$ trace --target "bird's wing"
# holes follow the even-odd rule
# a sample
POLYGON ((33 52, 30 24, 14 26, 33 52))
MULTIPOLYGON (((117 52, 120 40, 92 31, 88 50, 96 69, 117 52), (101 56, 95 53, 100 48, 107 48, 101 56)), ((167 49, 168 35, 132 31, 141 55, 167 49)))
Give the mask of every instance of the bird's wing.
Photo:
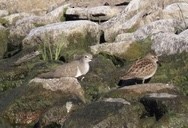
POLYGON ((146 65, 151 64, 151 61, 148 59, 139 59, 141 60, 137 60, 129 69, 125 76, 121 77, 121 79, 129 79, 136 78, 141 75, 142 75, 145 70, 146 69, 144 69, 146 65))
POLYGON ((75 77, 77 73, 77 66, 79 62, 77 61, 72 61, 72 62, 62 65, 58 67, 57 68, 54 73, 55 76, 66 77, 75 77))

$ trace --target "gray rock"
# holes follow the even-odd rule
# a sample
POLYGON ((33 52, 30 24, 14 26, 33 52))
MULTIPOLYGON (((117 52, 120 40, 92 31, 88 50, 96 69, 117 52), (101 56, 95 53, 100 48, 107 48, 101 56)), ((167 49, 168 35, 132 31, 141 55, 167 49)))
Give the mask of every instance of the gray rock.
POLYGON ((50 12, 45 15, 41 16, 34 16, 26 17, 17 21, 15 26, 11 28, 10 32, 10 36, 13 37, 25 37, 28 33, 29 35, 30 30, 37 27, 46 25, 47 24, 59 22, 61 21, 61 16, 62 18, 65 10, 69 5, 70 4, 61 6, 54 10, 50 12))
POLYGON ((0 17, 3 17, 8 15, 10 13, 6 10, 0 10, 0 17))
POLYGON ((184 26, 180 25, 183 23, 181 21, 172 19, 164 19, 162 20, 155 21, 142 27, 138 29, 134 32, 130 34, 124 33, 125 34, 121 34, 116 37, 116 41, 126 41, 128 40, 132 42, 146 39, 149 36, 155 35, 156 33, 165 32, 175 33, 178 27, 179 28, 186 29, 184 28, 186 27, 182 28, 184 26))
POLYGON ((39 83, 43 85, 41 86, 45 89, 53 91, 61 91, 66 93, 68 92, 79 97, 81 101, 85 102, 84 92, 80 84, 76 78, 70 77, 60 77, 62 78, 57 79, 59 78, 49 79, 45 79, 35 78, 30 81, 30 84, 33 85, 33 81, 35 83, 39 83))
POLYGON ((13 14, 3 17, 6 21, 7 20, 10 25, 14 25, 16 22, 17 21, 21 19, 26 17, 33 16, 33 14, 26 13, 22 12, 24 13, 17 13, 13 14))
POLYGON ((139 127, 139 122, 138 117, 140 117, 140 113, 142 113, 143 109, 143 107, 139 104, 134 104, 134 108, 133 105, 129 105, 119 102, 110 102, 100 101, 98 102, 94 102, 90 104, 89 104, 73 113, 68 117, 63 126, 65 128, 76 128, 80 127, 85 128, 124 128, 122 127, 131 128, 135 128, 139 127), (131 113, 131 117, 126 115, 130 115, 131 113))
POLYGON ((188 19, 188 3, 180 2, 182 3, 174 3, 169 5, 164 8, 162 12, 163 14, 163 18, 166 19, 170 18, 173 19, 171 18, 176 19, 182 19, 180 20, 188 19))
POLYGON ((90 47, 91 48, 91 52, 94 54, 96 54, 100 53, 100 52, 109 54, 110 55, 117 55, 117 56, 122 54, 126 52, 130 46, 130 44, 133 42, 129 42, 121 41, 123 42, 109 43, 98 44, 90 47))
POLYGON ((159 33, 152 36, 153 43, 151 48, 158 54, 161 55, 161 54, 165 54, 169 55, 171 54, 182 53, 184 51, 188 52, 188 30, 186 30, 182 32, 178 35, 171 33, 166 32, 164 33, 159 33))
MULTIPOLYGON (((168 17, 167 16, 163 16, 163 8, 169 5, 170 4, 177 2, 179 2, 179 0, 170 1, 168 0, 164 2, 163 0, 158 1, 152 0, 132 0, 129 4, 121 13, 114 17, 109 20, 101 25, 104 32, 105 40, 108 41, 112 42, 118 34, 120 34, 131 31, 136 30, 136 29, 154 21, 162 19, 168 19, 168 17)), ((186 9, 184 14, 184 12, 183 11, 183 15, 186 15, 186 9)), ((185 8, 187 6, 183 5, 181 5, 185 8)), ((167 14, 170 15, 170 12, 167 14)), ((187 0, 184 1, 187 2, 187 0)))
POLYGON ((87 19, 97 21, 104 21, 108 20, 113 17, 115 16, 122 11, 123 8, 114 6, 96 6, 98 7, 84 8, 78 8, 80 7, 74 8, 68 8, 65 14, 66 14, 66 16, 71 18, 72 17, 70 16, 74 16, 72 18, 79 20, 77 19, 87 19))
MULTIPOLYGON (((93 42, 95 43, 99 42, 100 30, 99 25, 93 22, 89 21, 85 21, 79 20, 81 21, 72 21, 62 22, 51 24, 33 29, 30 32, 25 38, 23 41, 23 45, 24 47, 27 45, 33 46, 41 43, 45 43, 46 40, 49 42, 53 44, 56 40, 57 38, 62 37, 62 35, 63 33, 64 37, 68 39, 72 39, 73 34, 76 38, 77 33, 78 35, 77 39, 82 36, 84 37, 88 36, 89 32, 91 34, 92 32, 91 38, 97 41, 98 42, 93 42), (47 40, 48 38, 49 40, 47 40)), ((74 42, 79 42, 79 40, 74 39, 74 42)), ((67 46, 67 44, 64 45, 67 46)))

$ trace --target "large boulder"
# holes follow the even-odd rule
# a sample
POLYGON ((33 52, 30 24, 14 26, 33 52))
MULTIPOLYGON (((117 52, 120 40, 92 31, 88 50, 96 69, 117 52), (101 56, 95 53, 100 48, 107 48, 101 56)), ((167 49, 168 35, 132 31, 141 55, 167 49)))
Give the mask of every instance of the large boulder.
POLYGON ((7 20, 9 25, 15 25, 16 22, 21 19, 27 17, 34 15, 32 14, 26 13, 22 12, 24 13, 16 13, 6 16, 3 17, 3 19, 7 20))
POLYGON ((81 52, 89 52, 89 46, 99 43, 100 37, 100 30, 99 25, 93 22, 89 21, 79 20, 81 21, 72 21, 62 22, 51 24, 33 29, 31 31, 26 37, 23 41, 23 47, 25 48, 30 46, 41 45, 43 48, 44 46, 48 47, 51 45, 56 45, 57 47, 62 48, 62 53, 66 60, 67 59, 66 57, 72 56, 81 52))
MULTIPOLYGON (((141 27, 148 24, 149 23, 162 19, 167 19, 169 18, 165 15, 170 15, 170 12, 165 12, 164 10, 165 16, 163 16, 163 8, 164 8, 170 4, 177 2, 179 2, 179 0, 170 1, 168 0, 164 2, 163 0, 158 1, 152 0, 153 1, 145 0, 132 0, 128 5, 120 14, 115 17, 112 18, 106 22, 101 25, 104 32, 104 36, 106 41, 113 41, 118 34, 129 32, 131 31, 132 32, 141 27)), ((185 14, 186 14, 186 10, 181 10, 184 11, 180 13, 185 14)), ((186 0, 184 1, 187 2, 186 0)))
MULTIPOLYGON (((18 125, 33 126, 33 124, 37 122, 40 116, 44 113, 49 109, 58 103, 59 103, 63 106, 67 104, 67 102, 74 102, 81 103, 85 102, 80 98, 84 98, 83 93, 83 91, 78 81, 74 78, 70 78, 50 79, 42 79, 36 78, 30 81, 29 85, 12 90, 9 94, 9 96, 12 95, 19 93, 19 96, 14 96, 18 98, 17 99, 17 100, 8 98, 9 105, 5 108, 6 104, 2 104, 1 108, 2 107, 4 106, 4 111, 0 114, 2 115, 4 119, 8 120, 11 124, 18 125)), ((69 105, 65 106, 65 113, 63 114, 68 114, 71 108, 70 107, 72 106, 69 105)))
POLYGON ((135 128, 139 127, 139 118, 141 115, 143 110, 144 110, 140 103, 137 104, 137 103, 130 105, 131 104, 127 104, 121 100, 118 101, 113 99, 108 100, 102 101, 92 103, 73 113, 68 117, 63 126, 65 128, 76 128, 80 127, 85 128, 96 128, 100 127, 105 128, 115 128, 113 127, 120 128, 124 127, 131 128, 135 128))
POLYGON ((156 34, 152 36, 153 44, 152 43, 152 48, 156 53, 160 55, 163 54, 169 55, 171 54, 182 53, 183 51, 188 52, 188 30, 186 30, 177 35, 172 33, 167 32, 161 33, 156 34))
POLYGON ((150 39, 148 38, 145 39, 140 41, 130 40, 115 42, 111 43, 107 43, 97 44, 90 47, 91 51, 93 54, 104 53, 114 56, 129 60, 134 60, 139 58, 144 55, 148 52, 149 52, 151 48, 151 44, 152 44, 150 39))
POLYGON ((17 37, 15 38, 22 38, 26 36, 28 33, 29 35, 30 30, 40 26, 43 26, 47 24, 59 22, 65 18, 63 18, 64 14, 64 13, 66 9, 69 5, 64 5, 62 6, 61 6, 42 16, 38 16, 34 15, 29 17, 26 17, 17 21, 15 25, 16 26, 11 27, 10 34, 11 37, 13 38, 17 37))
MULTIPOLYGON (((165 20, 161 20, 155 21, 144 26, 138 29, 134 32, 130 34, 124 33, 126 34, 121 34, 116 37, 116 41, 125 41, 129 40, 133 42, 136 41, 142 40, 148 38, 146 37, 151 37, 151 36, 161 32, 164 32, 175 33, 179 27, 180 29, 181 27, 182 22, 178 20, 170 19, 163 19, 165 20)), ((182 29, 186 29, 184 28, 186 27, 182 28, 182 29)))
POLYGON ((96 21, 104 21, 108 20, 113 17, 115 16, 122 11, 123 8, 118 7, 114 6, 96 6, 98 7, 86 8, 78 8, 80 7, 74 8, 69 8, 67 9, 65 15, 67 16, 65 16, 67 20, 73 20, 86 19, 96 21))
POLYGON ((170 94, 171 93, 151 93, 141 98, 140 102, 144 105, 147 112, 145 115, 145 119, 142 120, 148 120, 148 118, 152 118, 154 117, 156 121, 151 127, 157 128, 160 127, 171 127, 178 128, 187 127, 188 125, 187 119, 186 121, 185 119, 187 118, 188 106, 187 108, 188 101, 186 96, 170 94))
POLYGON ((178 92, 176 88, 175 87, 175 86, 167 84, 159 83, 151 83, 147 84, 141 84, 130 86, 121 87, 116 89, 113 89, 103 97, 108 98, 122 98, 126 100, 131 103, 131 102, 140 101, 141 98, 146 95, 150 93, 165 93, 178 94, 178 92))

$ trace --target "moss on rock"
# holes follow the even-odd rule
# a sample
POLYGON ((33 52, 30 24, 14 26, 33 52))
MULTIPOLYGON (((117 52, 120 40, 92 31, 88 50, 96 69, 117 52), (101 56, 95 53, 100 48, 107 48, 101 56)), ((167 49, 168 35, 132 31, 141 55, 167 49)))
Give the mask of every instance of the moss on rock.
POLYGON ((0 32, 0 58, 1 60, 4 56, 4 55, 7 50, 8 40, 9 42, 8 38, 9 34, 8 30, 4 29, 1 29, 0 32))
POLYGON ((171 55, 167 56, 162 56, 159 58, 161 62, 162 66, 158 68, 157 72, 156 73, 152 79, 151 82, 156 82, 171 83, 175 85, 186 95, 188 95, 188 71, 188 53, 184 52, 180 54, 171 55))
POLYGON ((125 58, 127 60, 132 61, 130 60, 135 60, 146 55, 147 53, 151 51, 151 45, 152 43, 150 37, 149 37, 144 40, 136 42, 133 42, 125 53, 122 55, 124 59, 125 58))

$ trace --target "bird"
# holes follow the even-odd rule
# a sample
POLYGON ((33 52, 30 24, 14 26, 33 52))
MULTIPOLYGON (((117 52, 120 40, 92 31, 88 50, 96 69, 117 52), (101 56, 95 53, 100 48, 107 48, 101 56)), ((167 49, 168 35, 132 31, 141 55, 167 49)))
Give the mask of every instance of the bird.
POLYGON ((150 53, 149 52, 146 56, 136 61, 129 69, 124 76, 120 77, 120 82, 119 80, 118 86, 124 86, 133 85, 141 82, 143 84, 149 82, 149 81, 156 72, 158 67, 158 63, 160 65, 159 61, 158 60, 158 56, 154 54, 150 53))
POLYGON ((52 78, 69 77, 73 77, 77 78, 78 77, 86 74, 89 70, 90 69, 89 62, 92 61, 92 57, 93 58, 91 54, 87 53, 85 54, 84 54, 79 58, 75 60, 65 64, 59 66, 55 69, 49 72, 40 74, 38 77, 41 78, 52 78))

